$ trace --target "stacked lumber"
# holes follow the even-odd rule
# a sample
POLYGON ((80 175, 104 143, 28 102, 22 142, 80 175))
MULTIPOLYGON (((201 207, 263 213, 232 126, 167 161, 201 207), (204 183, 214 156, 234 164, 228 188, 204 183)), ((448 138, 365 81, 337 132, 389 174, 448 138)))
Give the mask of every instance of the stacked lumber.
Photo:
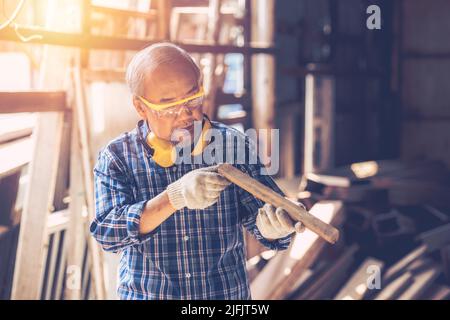
POLYGON ((450 202, 447 198, 450 193, 450 176, 445 166, 438 162, 426 161, 407 163, 391 160, 357 163, 318 174, 307 174, 302 177, 298 190, 283 190, 297 195, 296 199, 304 203, 309 211, 318 218, 339 228, 342 238, 335 244, 330 244, 317 237, 312 239, 309 229, 303 234, 297 234, 288 250, 275 253, 265 258, 261 254, 249 262, 252 296, 256 299, 296 299, 377 300, 450 299, 450 202))

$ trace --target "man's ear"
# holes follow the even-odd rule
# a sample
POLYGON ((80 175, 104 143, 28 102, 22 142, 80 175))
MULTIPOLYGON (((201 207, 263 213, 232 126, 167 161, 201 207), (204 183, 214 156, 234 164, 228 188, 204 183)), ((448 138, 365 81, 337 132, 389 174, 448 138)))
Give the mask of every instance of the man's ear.
POLYGON ((133 104, 136 110, 140 116, 141 118, 146 119, 146 114, 143 108, 142 103, 139 98, 140 97, 134 96, 133 97, 133 104))

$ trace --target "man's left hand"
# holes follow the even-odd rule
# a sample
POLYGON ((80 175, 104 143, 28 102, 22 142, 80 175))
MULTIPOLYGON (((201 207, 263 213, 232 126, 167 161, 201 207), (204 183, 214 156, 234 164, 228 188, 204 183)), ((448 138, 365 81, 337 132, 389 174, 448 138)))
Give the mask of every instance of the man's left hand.
MULTIPOLYGON (((256 225, 260 232, 263 237, 267 239, 272 240, 285 237, 295 231, 299 233, 303 232, 305 229, 304 225, 300 222, 295 222, 291 219, 286 210, 281 207, 275 208, 273 205, 266 203, 263 207, 258 210, 258 214, 256 220, 256 225)), ((296 204, 301 205, 300 202, 296 204)))

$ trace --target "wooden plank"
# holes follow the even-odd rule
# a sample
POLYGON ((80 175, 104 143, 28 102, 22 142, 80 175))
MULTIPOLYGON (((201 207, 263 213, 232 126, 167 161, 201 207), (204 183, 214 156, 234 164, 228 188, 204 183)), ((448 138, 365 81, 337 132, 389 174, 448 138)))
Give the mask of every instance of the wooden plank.
POLYGON ((65 111, 67 107, 66 100, 66 96, 65 92, 0 92, 0 113, 9 113, 32 112, 50 112, 65 111))
POLYGON ((223 164, 219 165, 218 172, 223 176, 249 193, 258 198, 277 207, 283 207, 294 221, 300 221, 309 229, 314 232, 327 241, 334 244, 339 238, 339 231, 335 228, 312 215, 305 209, 282 196, 258 181, 252 178, 238 169, 227 163, 223 164))
MULTIPOLYGON (((81 10, 81 28, 82 34, 87 36, 91 35, 91 29, 92 25, 91 16, 91 0, 81 0, 80 6, 81 10)), ((85 49, 80 50, 80 62, 83 67, 84 68, 88 68, 90 63, 90 52, 88 48, 83 48, 85 49)))
MULTIPOLYGON (((74 113, 77 125, 77 132, 79 135, 79 146, 81 149, 81 160, 85 194, 87 203, 88 215, 89 221, 93 221, 94 217, 94 186, 93 175, 91 174, 93 166, 93 160, 90 147, 86 100, 83 89, 83 84, 84 84, 80 68, 75 67, 72 71, 72 77, 74 85, 75 95, 75 100, 74 113)), ((88 240, 89 253, 92 261, 92 271, 96 298, 100 300, 104 299, 106 295, 106 290, 104 280, 104 276, 102 260, 102 252, 99 245, 93 237, 89 237, 88 240)))
POLYGON ((91 5, 91 11, 97 13, 107 14, 113 16, 111 17, 136 18, 143 19, 147 20, 154 21, 157 15, 157 10, 151 9, 145 12, 143 11, 137 11, 125 9, 110 7, 95 5, 91 5))
POLYGON ((55 267, 57 259, 58 252, 61 232, 57 231, 57 232, 53 233, 51 250, 49 251, 48 258, 49 263, 48 264, 47 276, 45 288, 44 297, 45 300, 49 300, 51 299, 53 283, 55 279, 55 267))
MULTIPOLYGON (((323 251, 325 248, 327 243, 309 230, 305 230, 302 234, 297 234, 292 248, 291 255, 296 261, 293 265, 289 273, 277 286, 273 292, 270 292, 268 299, 282 299, 286 293, 292 291, 292 288, 294 280, 301 276, 303 272, 313 264, 323 251)), ((329 222, 338 225, 342 222, 342 202, 336 201, 321 201, 311 209, 311 213, 319 217, 323 217, 325 222, 329 222)))
POLYGON ((304 173, 322 172, 333 167, 335 162, 334 149, 335 148, 333 138, 335 135, 334 131, 335 115, 335 78, 332 76, 319 76, 308 74, 305 79, 305 132, 304 155, 304 173))
POLYGON ((29 163, 32 156, 33 142, 32 138, 26 138, 20 140, 0 145, 0 159, 3 159, 0 162, 0 179, 20 171, 23 167, 29 163))
MULTIPOLYGON (((381 272, 384 266, 384 262, 374 258, 368 256, 364 261, 358 269, 354 273, 344 286, 335 297, 336 300, 362 300, 367 291, 370 290, 367 285, 368 275, 368 271, 370 267, 374 267, 378 268, 381 272)), ((380 281, 381 279, 381 273, 380 275, 380 281)))
POLYGON ((332 291, 332 287, 330 286, 335 278, 338 278, 345 274, 347 270, 350 266, 353 260, 353 256, 359 248, 357 244, 353 244, 352 246, 345 250, 343 254, 339 256, 337 260, 331 262, 329 267, 317 278, 315 282, 308 287, 298 298, 298 300, 315 299, 324 299, 323 295, 327 294, 327 291, 332 291))
POLYGON ((10 114, 6 115, 0 115, 0 144, 23 138, 30 136, 35 125, 35 116, 31 114, 23 114, 13 115, 10 114))
POLYGON ((64 296, 66 300, 79 300, 82 298, 81 291, 82 286, 81 281, 82 276, 83 258, 85 248, 86 230, 82 213, 86 204, 84 188, 82 176, 81 157, 81 151, 79 147, 79 139, 77 131, 78 126, 75 119, 73 119, 70 166, 70 201, 69 205, 70 221, 67 233, 67 271, 67 277, 64 296))
MULTIPOLYGON (((276 94, 275 87, 275 81, 276 77, 275 70, 275 57, 270 55, 255 55, 251 57, 252 71, 251 77, 252 99, 252 123, 254 128, 258 130, 263 129, 267 129, 267 135, 259 135, 258 141, 260 149, 265 150, 266 155, 261 157, 262 163, 268 163, 269 160, 268 155, 273 154, 271 149, 272 143, 271 129, 274 129, 275 109, 276 94)), ((251 0, 251 41, 258 43, 265 46, 272 46, 274 42, 275 22, 275 0, 251 0)))
POLYGON ((446 286, 438 285, 433 285, 424 293, 423 298, 429 300, 450 300, 450 288, 446 286))
POLYGON ((416 238, 426 244, 428 251, 433 251, 439 249, 444 245, 450 243, 450 223, 422 233, 416 238))
MULTIPOLYGON (((292 292, 297 281, 312 264, 322 252, 327 243, 310 230, 305 230, 303 233, 295 235, 289 249, 278 253, 274 258, 272 258, 251 284, 251 288, 252 296, 256 299, 281 299, 288 293, 292 292)), ((338 225, 342 222, 342 202, 338 201, 321 201, 313 206, 311 213, 327 223, 332 223, 338 225)))
POLYGON ((443 223, 448 223, 450 219, 450 218, 448 215, 434 207, 429 205, 424 205, 424 208, 432 215, 443 223))
POLYGON ((46 235, 48 209, 53 199, 53 195, 56 177, 56 172, 58 160, 63 121, 63 113, 53 113, 41 114, 39 118, 34 142, 33 159, 30 166, 29 181, 22 216, 13 285, 12 294, 12 299, 39 299, 39 284, 42 276, 43 264, 43 251, 46 235))
POLYGON ((408 254, 403 258, 389 268, 386 272, 383 277, 383 283, 386 283, 397 277, 400 274, 413 262, 418 259, 422 257, 426 254, 427 250, 427 246, 425 245, 421 245, 408 254))
POLYGON ((121 83, 125 82, 125 71, 123 70, 100 69, 99 69, 88 69, 84 70, 84 79, 85 81, 90 83, 95 82, 121 82, 121 83))
POLYGON ((156 0, 155 5, 157 12, 157 28, 158 38, 162 40, 170 40, 170 21, 172 6, 172 0, 156 0))
POLYGON ((66 269, 67 253, 67 233, 64 229, 61 233, 62 238, 61 249, 59 252, 59 257, 58 255, 59 262, 57 266, 56 276, 55 277, 54 290, 52 294, 52 298, 58 300, 62 299, 63 297, 61 294, 64 287, 64 285, 63 281, 66 269))
POLYGON ((422 295, 432 284, 434 280, 438 277, 441 272, 441 268, 437 265, 432 265, 424 271, 414 277, 414 281, 412 285, 408 287, 404 293, 399 296, 398 300, 410 300, 421 299, 422 295))
POLYGON ((51 211, 58 211, 67 208, 65 201, 68 192, 69 182, 69 170, 70 148, 70 143, 67 142, 70 141, 71 129, 71 124, 72 112, 64 112, 64 121, 60 151, 60 155, 58 164, 57 175, 54 198, 53 203, 53 207, 51 211))
MULTIPOLYGON (((224 73, 223 68, 223 55, 209 55, 209 69, 206 77, 209 81, 208 86, 208 90, 206 98, 204 102, 205 113, 212 119, 216 119, 218 106, 216 102, 216 95, 219 90, 223 88, 224 73), (220 64, 222 67, 222 75, 216 75, 216 69, 220 64)), ((211 44, 215 45, 219 44, 219 36, 221 28, 221 24, 222 18, 220 12, 222 0, 209 0, 207 31, 206 40, 211 44)))
POLYGON ((48 219, 47 226, 47 230, 48 234, 57 233, 62 231, 63 230, 67 229, 70 219, 70 215, 69 210, 63 210, 49 214, 48 219))
POLYGON ((447 283, 450 283, 450 245, 445 245, 447 246, 442 247, 440 251, 440 256, 441 256, 443 272, 445 276, 447 283))
MULTIPOLYGON (((282 299, 286 292, 292 291, 294 280, 301 276, 303 272, 313 264, 326 247, 327 242, 309 230, 305 230, 302 234, 297 234, 294 240, 291 251, 291 257, 295 260, 297 260, 293 265, 289 273, 277 286, 274 291, 269 293, 268 299, 282 299)), ((338 201, 322 201, 313 206, 310 212, 325 222, 340 225, 343 218, 342 213, 342 202, 338 201)))
MULTIPOLYGON (((44 38, 31 40, 27 43, 45 44, 89 49, 120 50, 127 50, 138 51, 152 44, 160 42, 162 40, 150 39, 134 39, 122 37, 118 37, 91 35, 87 36, 81 34, 71 33, 67 33, 52 31, 40 28, 33 28, 20 26, 20 32, 25 36, 36 34, 40 34, 44 38)), ((176 42, 174 43, 189 52, 194 53, 224 53, 260 54, 258 53, 275 54, 275 48, 267 46, 255 46, 249 45, 245 46, 225 45, 219 45, 215 46, 201 42, 176 42)), ((0 31, 0 40, 15 41, 20 41, 13 28, 6 28, 0 31)))
POLYGON ((290 271, 291 266, 295 262, 290 258, 289 251, 285 250, 277 253, 267 264, 259 273, 251 283, 250 287, 253 299, 257 300, 266 299, 269 293, 274 290, 277 285, 290 271))
POLYGON ((411 272, 407 272, 402 275, 390 283, 376 296, 375 300, 388 300, 395 299, 400 296, 401 293, 414 282, 412 273, 411 272))
MULTIPOLYGON (((90 270, 92 270, 91 265, 89 252, 85 256, 84 265, 85 263, 85 268, 83 269, 82 280, 82 285, 81 290, 82 288, 82 294, 81 299, 84 300, 88 299, 87 295, 89 290, 89 287, 92 287, 92 279, 90 270)), ((87 251, 90 248, 86 248, 87 251)))

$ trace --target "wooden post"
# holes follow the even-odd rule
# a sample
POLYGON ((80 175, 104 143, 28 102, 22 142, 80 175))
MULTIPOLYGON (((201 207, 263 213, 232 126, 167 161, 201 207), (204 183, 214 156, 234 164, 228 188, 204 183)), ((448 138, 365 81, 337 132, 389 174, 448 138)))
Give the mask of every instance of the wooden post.
MULTIPOLYGON (((82 0, 82 11, 81 9, 82 15, 82 32, 84 36, 90 36, 91 34, 91 0, 82 0)), ((88 68, 89 66, 89 49, 82 49, 81 52, 81 64, 83 68, 88 68)))
POLYGON ((68 300, 81 300, 81 282, 83 255, 85 247, 85 243, 86 233, 84 219, 81 214, 86 203, 82 175, 80 145, 79 146, 78 127, 76 119, 74 116, 72 123, 71 151, 70 156, 70 202, 69 206, 70 216, 70 221, 67 233, 67 247, 68 249, 67 260, 66 280, 64 297, 68 300))
MULTIPOLYGON (((257 130, 261 129, 274 129, 275 107, 276 96, 275 89, 275 56, 267 54, 257 54, 252 56, 252 118, 254 126, 257 130)), ((259 46, 268 47, 273 45, 274 36, 274 0, 252 0, 251 5, 251 39, 252 43, 259 46)), ((271 135, 269 130, 268 135, 260 138, 259 144, 260 148, 266 148, 268 156, 271 152, 270 148, 271 144, 271 135)), ((269 158, 262 157, 261 160, 264 164, 268 164, 269 158)))
MULTIPOLYGON (((81 70, 78 66, 73 69, 73 81, 75 92, 75 97, 74 116, 78 124, 79 141, 81 150, 82 166, 83 178, 86 197, 89 221, 94 220, 94 197, 92 168, 93 162, 90 150, 87 115, 81 70)), ((97 299, 102 300, 106 297, 106 291, 104 281, 104 273, 102 259, 102 252, 99 246, 93 237, 88 237, 88 246, 92 264, 92 271, 95 289, 95 294, 97 299)))
POLYGON ((47 234, 47 220, 49 208, 52 203, 56 179, 63 122, 63 113, 52 113, 41 114, 36 128, 33 156, 30 167, 29 176, 29 183, 27 189, 21 221, 21 223, 11 299, 39 299, 43 267, 43 253, 45 241, 47 234))
MULTIPOLYGON (((211 53, 206 55, 208 56, 210 62, 209 67, 209 74, 207 75, 208 83, 208 93, 204 103, 205 112, 211 119, 215 119, 217 111, 217 107, 215 104, 215 100, 216 92, 219 86, 217 77, 215 77, 215 74, 218 62, 219 56, 211 53)), ((209 0, 208 17, 208 22, 206 39, 208 44, 216 45, 218 44, 220 29, 220 14, 221 0, 209 0)))
POLYGON ((172 5, 171 0, 156 0, 157 17, 158 25, 157 29, 158 31, 158 40, 167 40, 167 41, 171 39, 170 34, 170 21, 172 5))
POLYGON ((334 100, 335 82, 331 76, 315 75, 311 73, 306 76, 305 81, 305 133, 304 156, 304 173, 319 173, 331 168, 334 166, 334 100))

